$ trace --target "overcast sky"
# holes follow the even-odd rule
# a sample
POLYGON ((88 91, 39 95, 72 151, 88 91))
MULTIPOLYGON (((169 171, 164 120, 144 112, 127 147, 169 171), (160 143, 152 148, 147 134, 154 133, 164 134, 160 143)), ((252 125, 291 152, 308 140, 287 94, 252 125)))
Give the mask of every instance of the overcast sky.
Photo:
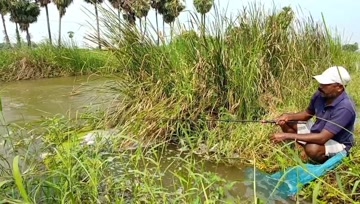
MULTIPOLYGON (((301 9, 303 15, 307 15, 311 14, 316 21, 321 21, 321 13, 323 13, 328 25, 333 29, 337 28, 337 31, 342 37, 345 42, 360 42, 360 28, 356 22, 359 22, 360 18, 360 12, 357 11, 360 7, 360 0, 302 0, 265 0, 261 1, 257 0, 215 0, 216 3, 220 10, 227 10, 227 15, 239 13, 242 9, 242 8, 252 2, 258 2, 264 5, 267 9, 271 9, 275 6, 279 9, 284 6, 291 6, 298 11, 301 9)), ((73 31, 75 34, 74 38, 79 46, 83 46, 85 41, 84 36, 88 33, 94 30, 89 26, 89 21, 95 24, 95 20, 90 18, 86 12, 86 8, 93 12, 93 6, 84 2, 83 0, 74 0, 74 2, 68 9, 62 21, 62 38, 68 38, 67 31, 73 31)), ((33 41, 38 42, 48 37, 47 30, 45 9, 42 7, 37 23, 30 25, 30 31, 33 41)), ((52 3, 49 6, 51 29, 54 41, 58 38, 58 20, 59 16, 56 7, 52 3)), ((6 20, 8 32, 12 41, 16 41, 15 34, 15 25, 9 21, 9 16, 6 16, 6 20)), ((183 23, 187 22, 189 17, 188 12, 183 12, 180 16, 179 21, 183 23)), ((186 0, 186 10, 194 11, 193 0, 186 0)), ((148 20, 155 25, 155 15, 154 11, 151 11, 148 16, 148 20)), ((4 35, 1 31, 0 36, 2 42, 4 39, 4 35)), ((21 34, 25 41, 25 31, 21 34)), ((105 4, 109 4, 107 0, 105 0, 105 4)), ((211 13, 214 13, 213 8, 211 13)), ((3 30, 2 25, 0 30, 3 30)))

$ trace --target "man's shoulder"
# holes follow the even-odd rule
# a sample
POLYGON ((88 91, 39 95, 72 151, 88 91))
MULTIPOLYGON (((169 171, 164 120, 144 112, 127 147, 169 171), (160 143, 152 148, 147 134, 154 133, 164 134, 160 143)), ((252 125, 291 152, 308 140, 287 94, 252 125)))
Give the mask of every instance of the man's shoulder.
POLYGON ((356 107, 354 102, 347 94, 343 97, 345 98, 341 101, 340 102, 337 106, 338 109, 346 109, 350 111, 350 112, 355 114, 356 112, 356 107))
POLYGON ((317 90, 318 91, 314 92, 310 100, 310 103, 316 106, 320 104, 318 103, 322 103, 323 101, 321 96, 321 92, 317 90), (317 105, 315 105, 316 103, 317 105))
POLYGON ((342 101, 341 105, 342 107, 350 110, 350 111, 355 113, 356 112, 356 108, 355 104, 353 100, 350 99, 352 98, 346 98, 342 101))
POLYGON ((319 97, 321 94, 322 93, 318 90, 312 94, 311 100, 314 101, 319 98, 319 97))

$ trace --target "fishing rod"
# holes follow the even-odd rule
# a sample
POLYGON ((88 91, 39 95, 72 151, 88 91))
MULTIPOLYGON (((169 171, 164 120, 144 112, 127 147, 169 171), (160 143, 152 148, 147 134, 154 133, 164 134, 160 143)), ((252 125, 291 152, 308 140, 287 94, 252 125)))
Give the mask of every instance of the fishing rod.
MULTIPOLYGON (((214 121, 226 122, 241 123, 264 123, 275 124, 278 122, 274 120, 228 120, 222 119, 218 119, 214 121)), ((289 123, 298 123, 303 124, 301 123, 306 123, 306 121, 296 121, 290 120, 292 121, 286 121, 289 123)))
MULTIPOLYGON (((175 119, 161 119, 159 120, 172 121, 170 120, 179 121, 197 121, 199 120, 209 122, 219 122, 236 123, 260 123, 271 124, 275 124, 278 122, 274 120, 240 120, 234 119, 236 120, 224 119, 195 119, 197 120, 189 119, 179 119, 173 118, 175 119)), ((305 121, 301 121, 292 120, 288 121, 285 122, 289 123, 293 123, 304 124, 308 123, 305 121)))

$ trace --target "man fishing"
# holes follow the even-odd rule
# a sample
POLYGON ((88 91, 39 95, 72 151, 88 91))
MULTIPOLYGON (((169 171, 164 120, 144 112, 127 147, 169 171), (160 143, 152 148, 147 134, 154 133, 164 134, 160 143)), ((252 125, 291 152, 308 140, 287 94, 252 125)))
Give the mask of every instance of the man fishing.
POLYGON ((352 100, 350 99, 345 90, 346 85, 350 82, 351 78, 349 74, 345 68, 340 66, 336 66, 328 68, 320 75, 313 76, 319 84, 318 90, 314 93, 306 110, 296 113, 289 113, 283 114, 276 119, 276 123, 280 126, 283 132, 274 134, 270 139, 276 143, 289 140, 294 140, 303 147, 306 154, 312 161, 319 163, 324 163, 328 158, 345 149, 348 154, 355 142, 353 134, 356 116, 355 106, 352 100), (294 123, 290 121, 308 121, 306 125, 294 123), (310 120, 314 115, 316 119, 313 124, 310 120))

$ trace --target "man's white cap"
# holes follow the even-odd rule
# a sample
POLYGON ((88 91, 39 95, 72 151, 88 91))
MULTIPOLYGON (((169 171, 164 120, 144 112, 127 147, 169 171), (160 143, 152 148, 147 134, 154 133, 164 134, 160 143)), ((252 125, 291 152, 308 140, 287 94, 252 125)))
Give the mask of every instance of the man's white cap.
POLYGON ((327 69, 320 75, 312 76, 321 84, 327 84, 338 83, 343 85, 347 85, 350 82, 351 78, 348 72, 344 67, 340 66, 334 66, 327 69))

